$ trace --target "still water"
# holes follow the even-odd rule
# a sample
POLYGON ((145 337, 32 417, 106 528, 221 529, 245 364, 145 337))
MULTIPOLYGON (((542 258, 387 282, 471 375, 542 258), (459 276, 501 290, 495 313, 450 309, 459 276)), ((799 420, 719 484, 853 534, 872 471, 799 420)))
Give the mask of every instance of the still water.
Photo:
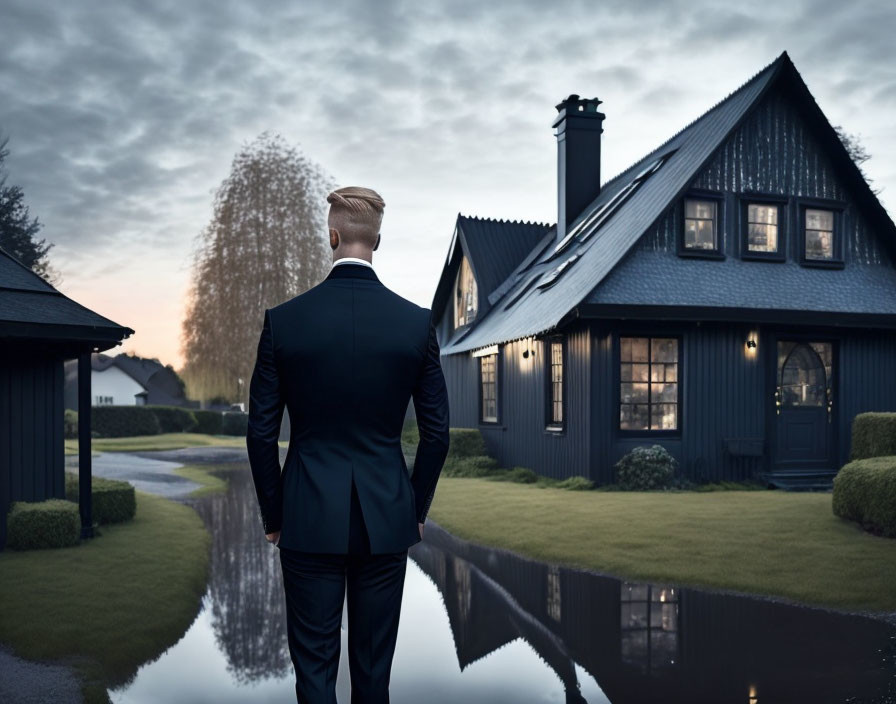
MULTIPOLYGON (((521 703, 614 704, 653 702, 776 704, 839 702, 861 704, 896 702, 896 627, 876 620, 711 593, 666 584, 630 583, 585 572, 532 561, 456 539, 429 520, 423 541, 410 549, 390 693, 393 704, 521 703)), ((284 603, 278 551, 261 536, 257 504, 247 464, 225 474, 231 481, 227 493, 191 500, 213 535, 210 582, 199 615, 180 641, 153 662, 142 665, 129 685, 108 692, 114 704, 268 702, 295 702, 294 677, 286 642, 284 603)), ((344 611, 338 699, 347 704, 351 695, 347 657, 347 619, 344 611)))

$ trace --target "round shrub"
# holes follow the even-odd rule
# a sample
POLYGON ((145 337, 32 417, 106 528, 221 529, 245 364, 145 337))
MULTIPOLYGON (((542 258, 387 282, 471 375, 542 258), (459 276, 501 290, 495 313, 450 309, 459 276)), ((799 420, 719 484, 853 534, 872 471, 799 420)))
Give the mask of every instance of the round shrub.
POLYGON ((78 506, 70 501, 58 499, 49 499, 41 502, 14 502, 7 515, 7 547, 16 550, 41 549, 66 547, 78 544, 80 540, 81 524, 78 506))
POLYGON ((202 410, 192 410, 196 421, 196 426, 192 430, 197 433, 216 435, 222 434, 223 424, 223 416, 220 411, 202 410))
MULTIPOLYGON (((108 479, 94 476, 91 481, 92 517, 95 522, 102 524, 119 523, 133 519, 136 511, 136 500, 134 487, 126 481, 108 479)), ((66 498, 72 502, 79 502, 79 479, 77 474, 70 472, 66 472, 66 498)))
POLYGON ((856 415, 853 421, 851 433, 851 450, 850 459, 854 460, 875 457, 896 455, 896 412, 865 412, 856 415))
POLYGON ((74 439, 78 437, 78 412, 72 409, 65 409, 64 414, 64 438, 69 439, 74 439))
POLYGON ((233 436, 246 436, 248 432, 248 414, 240 411, 229 411, 222 414, 222 434, 233 436))
POLYGON ((834 514, 842 518, 858 522, 867 530, 888 537, 896 537, 896 455, 892 456, 875 457, 852 461, 843 466, 833 480, 832 510, 834 514))
POLYGON ((557 483, 556 487, 569 490, 592 490, 594 487, 594 482, 584 476, 576 475, 567 478, 557 483))
POLYGON ((91 417, 92 429, 98 437, 121 437, 155 435, 159 434, 161 430, 158 419, 150 406, 94 406, 91 410, 91 417))
POLYGON ((197 420, 194 412, 190 409, 174 406, 151 405, 146 407, 152 409, 159 423, 161 433, 190 432, 197 426, 197 420))
POLYGON ((650 446, 642 446, 636 447, 622 458, 614 465, 616 470, 616 481, 621 489, 637 491, 668 488, 672 485, 678 463, 664 447, 658 444, 650 446))

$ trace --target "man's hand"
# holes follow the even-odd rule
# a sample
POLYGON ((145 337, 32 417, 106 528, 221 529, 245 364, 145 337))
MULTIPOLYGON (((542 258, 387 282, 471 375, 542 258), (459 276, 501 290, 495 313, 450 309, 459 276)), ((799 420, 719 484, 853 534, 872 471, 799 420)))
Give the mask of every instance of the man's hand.
POLYGON ((281 531, 276 531, 276 532, 268 534, 265 536, 268 542, 272 543, 276 546, 278 544, 280 539, 281 531))
POLYGON ((424 523, 418 523, 418 527, 421 539, 423 538, 424 527, 424 523))

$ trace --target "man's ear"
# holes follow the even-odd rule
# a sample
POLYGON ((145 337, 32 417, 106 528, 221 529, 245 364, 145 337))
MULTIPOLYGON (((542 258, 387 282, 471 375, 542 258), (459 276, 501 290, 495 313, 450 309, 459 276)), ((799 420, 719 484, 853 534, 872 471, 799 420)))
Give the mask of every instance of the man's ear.
POLYGON ((381 239, 381 235, 382 234, 378 233, 376 242, 373 248, 373 251, 376 251, 380 243, 381 239))
POLYGON ((339 244, 339 235, 338 231, 334 228, 329 228, 329 236, 331 249, 336 250, 339 244))

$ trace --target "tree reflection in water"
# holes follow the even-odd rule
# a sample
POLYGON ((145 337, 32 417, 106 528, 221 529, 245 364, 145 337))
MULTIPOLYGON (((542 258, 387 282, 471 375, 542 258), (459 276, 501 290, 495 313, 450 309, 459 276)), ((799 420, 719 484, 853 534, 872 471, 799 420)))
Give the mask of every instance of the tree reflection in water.
POLYGON ((209 495, 196 501, 195 508, 210 528, 212 536, 210 578, 208 587, 212 613, 212 623, 218 648, 226 655, 229 671, 238 682, 245 684, 269 677, 283 677, 293 672, 286 639, 284 594, 277 548, 268 544, 262 532, 257 503, 250 474, 246 471, 227 470, 225 475, 232 484, 226 493, 209 495))

